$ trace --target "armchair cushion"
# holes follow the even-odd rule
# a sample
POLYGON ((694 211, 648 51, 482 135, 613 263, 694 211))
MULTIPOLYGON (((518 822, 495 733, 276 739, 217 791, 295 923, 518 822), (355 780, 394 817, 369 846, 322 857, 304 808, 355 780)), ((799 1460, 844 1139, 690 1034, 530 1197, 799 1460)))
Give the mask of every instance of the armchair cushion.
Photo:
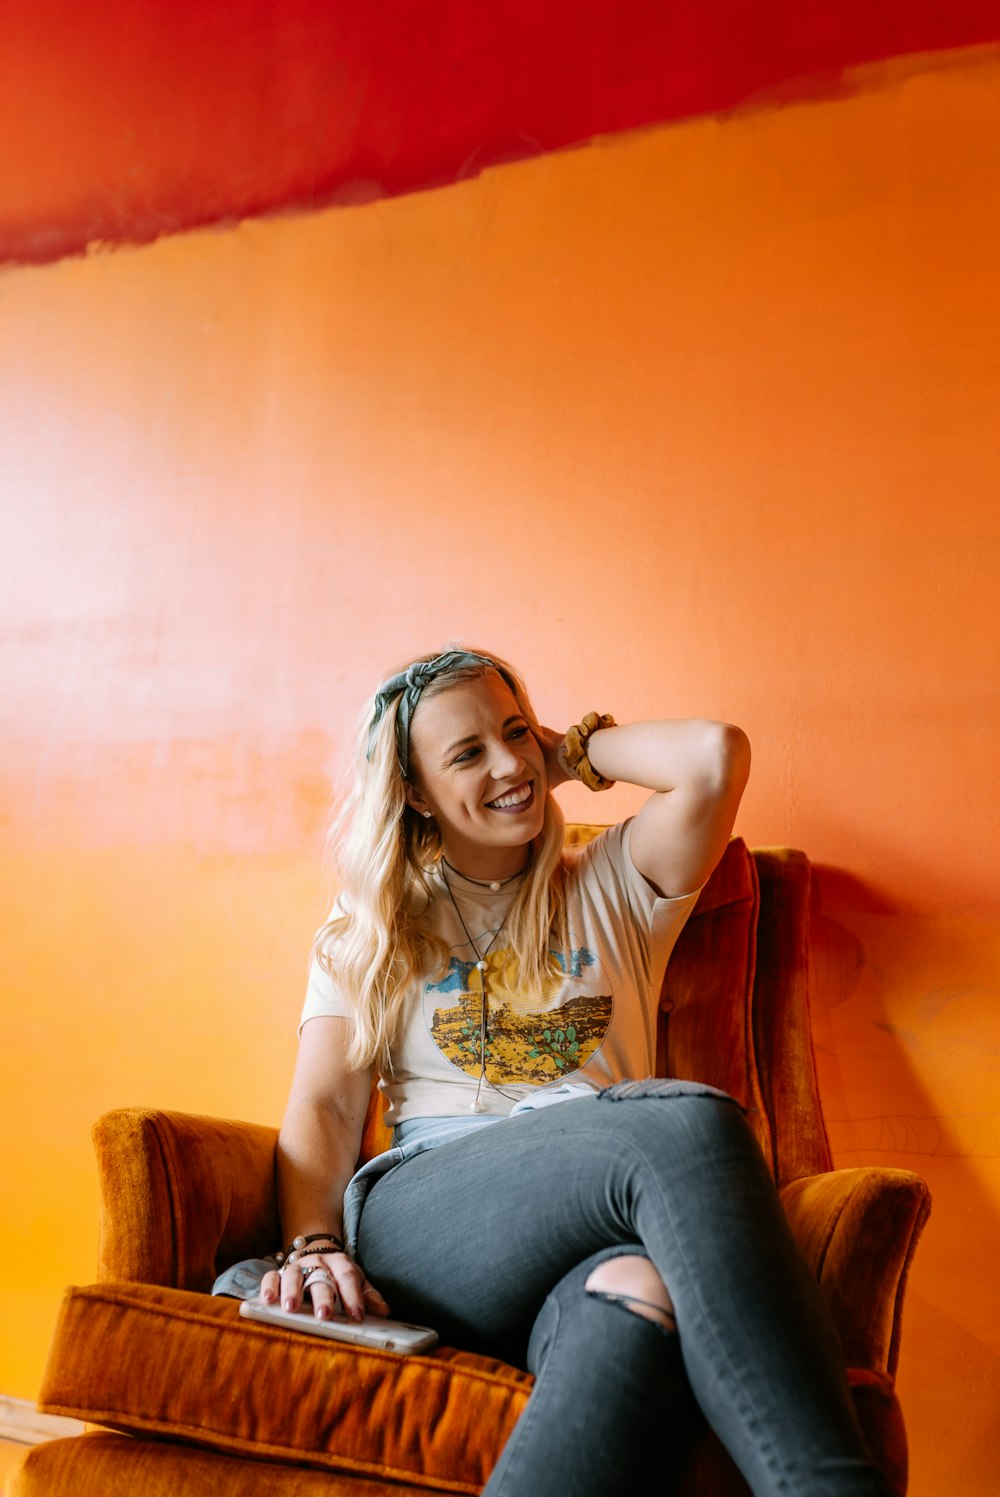
MULTIPOLYGON (((67 1290, 38 1407, 135 1435, 176 1441, 279 1466, 305 1466, 438 1492, 479 1494, 526 1401, 534 1379, 502 1362, 442 1347, 428 1356, 410 1357, 313 1338, 241 1319, 233 1301, 141 1284, 108 1284, 67 1290)), ((858 1413, 896 1492, 906 1490, 906 1437, 890 1377, 853 1367, 848 1372, 858 1413)), ((712 1436, 700 1446, 682 1492, 735 1491, 740 1482, 725 1451, 712 1436)))
POLYGON ((67 1291, 40 1397, 40 1406, 122 1431, 171 1438, 224 1452, 405 1482, 431 1490, 478 1494, 527 1399, 533 1379, 499 1361, 447 1349, 410 1357, 328 1341, 241 1319, 234 1301, 143 1284, 103 1284, 67 1291))
POLYGON ((145 1439, 104 1431, 92 1431, 85 1434, 44 1443, 28 1449, 18 1466, 11 1471, 4 1489, 5 1497, 138 1497, 188 1497, 194 1493, 220 1497, 352 1497, 426 1497, 426 1489, 311 1468, 236 1457, 157 1439, 145 1439))

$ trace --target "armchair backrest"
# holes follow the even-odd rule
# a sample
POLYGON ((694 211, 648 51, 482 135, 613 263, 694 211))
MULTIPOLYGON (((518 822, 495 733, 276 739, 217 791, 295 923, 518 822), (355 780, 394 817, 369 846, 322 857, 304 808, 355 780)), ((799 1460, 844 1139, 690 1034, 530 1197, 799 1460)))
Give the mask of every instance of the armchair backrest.
POLYGON ((761 849, 751 853, 741 839, 733 839, 706 885, 671 957, 661 995, 659 1070, 667 1074, 706 1081, 730 1093, 743 1104, 779 1185, 830 1169, 831 1157, 818 1093, 809 1006, 809 948, 810 864, 803 853, 788 849, 761 849))

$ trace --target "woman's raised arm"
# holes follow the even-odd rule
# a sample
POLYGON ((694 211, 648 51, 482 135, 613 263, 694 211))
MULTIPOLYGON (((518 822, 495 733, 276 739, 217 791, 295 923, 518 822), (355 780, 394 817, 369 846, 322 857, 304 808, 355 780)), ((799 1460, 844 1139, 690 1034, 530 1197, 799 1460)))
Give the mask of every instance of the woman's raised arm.
POLYGON ((609 780, 620 780, 648 788, 655 792, 638 813, 631 831, 631 855, 637 868, 663 896, 672 897, 692 892, 704 883, 722 855, 730 835, 750 768, 750 744, 745 732, 732 724, 702 719, 643 722, 594 731, 588 739, 588 756, 592 767, 609 780))

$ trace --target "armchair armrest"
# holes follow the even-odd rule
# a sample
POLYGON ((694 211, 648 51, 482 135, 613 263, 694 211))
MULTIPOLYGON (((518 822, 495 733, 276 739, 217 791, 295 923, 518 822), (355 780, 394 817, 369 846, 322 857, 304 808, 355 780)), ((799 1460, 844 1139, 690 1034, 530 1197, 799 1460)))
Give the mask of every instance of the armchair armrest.
POLYGON ((222 1266, 270 1250, 278 1244, 280 1230, 274 1183, 274 1151, 279 1130, 258 1125, 142 1108, 110 1111, 97 1121, 93 1133, 101 1190, 98 1276, 101 1281, 135 1281, 200 1291, 208 1290, 222 1266))
POLYGON ((795 1239, 819 1281, 832 1310, 849 1367, 869 1370, 893 1379, 898 1359, 902 1302, 911 1259, 930 1209, 930 1193, 918 1175, 896 1169, 870 1167, 847 1169, 801 1178, 786 1185, 779 1193, 795 1239))

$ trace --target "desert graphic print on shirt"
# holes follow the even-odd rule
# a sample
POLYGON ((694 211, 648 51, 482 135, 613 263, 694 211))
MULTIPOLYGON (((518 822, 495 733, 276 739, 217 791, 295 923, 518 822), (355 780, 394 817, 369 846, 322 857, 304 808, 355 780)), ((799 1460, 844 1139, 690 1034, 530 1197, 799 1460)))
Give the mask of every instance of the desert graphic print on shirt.
MULTIPOLYGON (((602 1044, 611 1021, 613 1005, 610 986, 595 954, 585 947, 572 949, 568 963, 563 953, 554 953, 565 976, 549 980, 541 1000, 529 1009, 517 993, 513 953, 506 948, 487 954, 486 982, 488 1004, 485 1055, 485 1078, 497 1084, 544 1084, 566 1078, 585 1065, 602 1044)), ((430 1035, 443 1057, 469 1075, 479 1076, 482 1062, 482 990, 476 964, 453 955, 442 978, 424 985, 424 1009, 430 1035)))

